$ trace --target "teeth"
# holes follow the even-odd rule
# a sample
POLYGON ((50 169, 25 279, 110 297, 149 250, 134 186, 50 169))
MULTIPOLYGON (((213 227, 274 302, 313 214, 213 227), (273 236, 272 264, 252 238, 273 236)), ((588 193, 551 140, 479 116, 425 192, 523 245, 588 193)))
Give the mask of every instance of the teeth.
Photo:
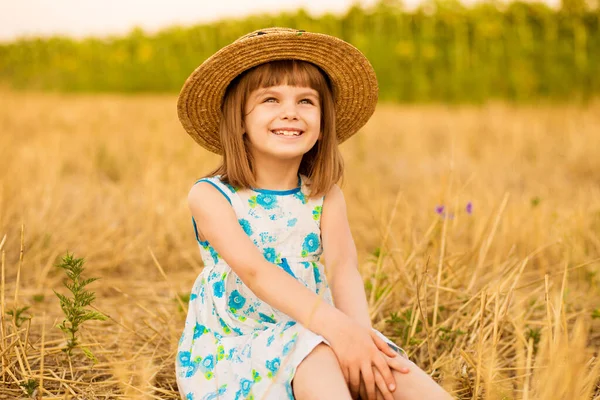
POLYGON ((292 136, 298 136, 302 133, 301 132, 295 131, 278 130, 272 132, 277 135, 292 136))

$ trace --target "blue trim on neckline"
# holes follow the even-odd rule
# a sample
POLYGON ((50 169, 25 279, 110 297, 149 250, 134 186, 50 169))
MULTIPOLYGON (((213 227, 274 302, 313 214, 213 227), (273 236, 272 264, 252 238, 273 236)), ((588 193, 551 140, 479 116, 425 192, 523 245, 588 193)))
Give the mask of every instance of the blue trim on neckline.
POLYGON ((276 195, 287 195, 296 193, 300 191, 302 183, 301 178, 299 173, 298 176, 298 187, 297 187, 293 189, 285 190, 274 190, 255 188, 251 188, 253 191, 265 194, 276 195))

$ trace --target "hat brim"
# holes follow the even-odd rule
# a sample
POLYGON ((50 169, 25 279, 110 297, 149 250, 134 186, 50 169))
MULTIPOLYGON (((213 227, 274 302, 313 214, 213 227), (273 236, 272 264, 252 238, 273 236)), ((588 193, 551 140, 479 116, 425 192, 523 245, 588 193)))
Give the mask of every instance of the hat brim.
POLYGON ((378 95, 377 79, 372 66, 366 58, 357 48, 342 40, 329 35, 292 30, 276 31, 265 29, 267 33, 254 36, 248 35, 221 49, 200 65, 186 80, 179 95, 177 106, 179 119, 187 132, 198 144, 212 152, 222 154, 219 133, 222 99, 230 82, 245 70, 270 61, 289 59, 308 61, 320 67, 329 77, 332 84, 336 115, 336 131, 339 143, 343 142, 359 130, 368 120, 374 112, 378 95))

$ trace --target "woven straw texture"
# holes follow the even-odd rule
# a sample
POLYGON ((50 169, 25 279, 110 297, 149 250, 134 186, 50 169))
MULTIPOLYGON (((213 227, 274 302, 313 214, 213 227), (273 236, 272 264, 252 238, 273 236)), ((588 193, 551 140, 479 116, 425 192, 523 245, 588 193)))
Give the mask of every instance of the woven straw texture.
POLYGON ((200 65, 188 78, 182 87, 177 104, 179 118, 184 128, 197 143, 212 152, 222 154, 219 133, 222 100, 228 86, 233 79, 244 71, 258 65, 274 60, 293 59, 308 61, 320 67, 329 77, 332 83, 336 114, 336 129, 339 143, 343 142, 359 130, 368 120, 374 112, 378 95, 378 87, 376 75, 370 63, 358 49, 343 40, 324 34, 306 32, 293 29, 275 27, 258 30, 243 36, 217 52, 200 65))

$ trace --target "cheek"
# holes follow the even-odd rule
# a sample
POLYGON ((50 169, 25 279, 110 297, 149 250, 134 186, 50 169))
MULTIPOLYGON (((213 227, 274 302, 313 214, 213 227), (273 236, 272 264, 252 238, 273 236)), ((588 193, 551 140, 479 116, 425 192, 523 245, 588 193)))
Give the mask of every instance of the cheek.
POLYGON ((320 112, 316 112, 312 111, 314 112, 309 112, 304 115, 303 117, 306 121, 315 126, 320 126, 321 124, 321 119, 320 112))

